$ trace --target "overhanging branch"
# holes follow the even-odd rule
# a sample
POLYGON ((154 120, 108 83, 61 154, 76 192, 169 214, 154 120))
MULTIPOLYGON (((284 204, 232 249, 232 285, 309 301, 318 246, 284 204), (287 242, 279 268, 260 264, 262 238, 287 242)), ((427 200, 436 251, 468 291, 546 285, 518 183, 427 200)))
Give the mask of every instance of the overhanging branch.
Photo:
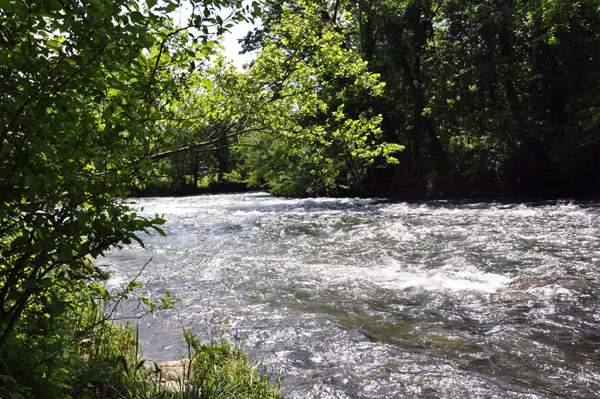
POLYGON ((212 140, 207 141, 180 148, 180 149, 171 151, 167 151, 148 157, 149 161, 155 162, 160 160, 177 154, 195 151, 196 152, 204 152, 211 151, 219 149, 224 147, 213 148, 200 150, 201 149, 217 143, 224 139, 234 137, 246 133, 266 130, 266 128, 252 128, 246 129, 229 134, 226 133, 234 126, 232 125, 220 135, 220 136, 212 140))

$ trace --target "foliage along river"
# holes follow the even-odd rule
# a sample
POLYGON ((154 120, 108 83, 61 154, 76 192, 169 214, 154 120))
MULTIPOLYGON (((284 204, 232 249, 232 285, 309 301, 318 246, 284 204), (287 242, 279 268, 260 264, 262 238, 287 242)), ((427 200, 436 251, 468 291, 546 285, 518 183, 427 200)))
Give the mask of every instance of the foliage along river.
POLYGON ((140 334, 144 356, 159 362, 177 359, 184 352, 182 326, 207 339, 222 324, 227 324, 226 336, 244 340, 252 360, 262 362, 262 371, 282 377, 285 398, 600 398, 600 302, 595 288, 582 296, 569 289, 533 289, 523 296, 508 299, 499 294, 515 276, 559 276, 580 278, 600 288, 600 204, 556 202, 520 203, 498 202, 392 202, 375 199, 285 199, 257 193, 144 199, 136 201, 147 215, 164 214, 166 238, 156 234, 145 238, 146 248, 134 245, 110 252, 102 261, 113 274, 109 283, 114 287, 125 284, 149 258, 154 258, 140 279, 149 285, 137 294, 157 298, 167 291, 184 300, 176 308, 142 318, 140 334))

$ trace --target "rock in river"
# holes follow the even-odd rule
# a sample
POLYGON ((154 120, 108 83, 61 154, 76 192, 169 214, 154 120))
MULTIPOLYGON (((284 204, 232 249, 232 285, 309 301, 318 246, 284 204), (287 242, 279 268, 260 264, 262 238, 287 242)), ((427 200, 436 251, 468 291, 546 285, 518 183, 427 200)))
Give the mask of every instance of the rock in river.
POLYGON ((569 299, 585 297, 591 295, 593 291, 593 287, 587 282, 580 279, 564 277, 545 277, 521 276, 515 278, 505 287, 498 291, 496 295, 503 301, 514 301, 536 299, 569 299))

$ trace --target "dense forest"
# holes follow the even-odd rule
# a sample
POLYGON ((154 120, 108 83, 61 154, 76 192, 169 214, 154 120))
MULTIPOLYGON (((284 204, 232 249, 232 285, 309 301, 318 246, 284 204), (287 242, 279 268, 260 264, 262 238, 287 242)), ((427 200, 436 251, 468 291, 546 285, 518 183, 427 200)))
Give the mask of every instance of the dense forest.
MULTIPOLYGON (((273 45, 289 59, 282 73, 290 83, 299 64, 318 65, 320 55, 310 38, 297 39, 294 31, 301 23, 312 24, 312 34, 322 37, 333 33, 341 37, 340 49, 366 62, 366 70, 384 86, 376 93, 357 90, 346 76, 314 75, 321 88, 313 94, 324 104, 320 111, 300 116, 296 125, 308 129, 330 122, 330 111, 343 109, 345 115, 356 120, 366 115, 377 116, 379 133, 370 143, 396 144, 404 148, 393 155, 398 162, 372 158, 365 164, 335 140, 314 144, 275 130, 222 141, 218 151, 209 154, 188 153, 161 164, 161 172, 179 187, 197 185, 199 176, 209 176, 208 181, 236 181, 273 189, 271 193, 287 195, 357 195, 394 197, 599 195, 600 191, 599 127, 600 83, 600 3, 595 0, 572 1, 524 0, 482 1, 454 0, 382 0, 313 2, 272 0, 264 5, 262 24, 243 40, 244 51, 258 51, 259 59, 245 72, 250 75, 273 45), (312 7, 318 15, 307 11, 312 7)), ((280 81, 271 87, 277 97, 280 81)))

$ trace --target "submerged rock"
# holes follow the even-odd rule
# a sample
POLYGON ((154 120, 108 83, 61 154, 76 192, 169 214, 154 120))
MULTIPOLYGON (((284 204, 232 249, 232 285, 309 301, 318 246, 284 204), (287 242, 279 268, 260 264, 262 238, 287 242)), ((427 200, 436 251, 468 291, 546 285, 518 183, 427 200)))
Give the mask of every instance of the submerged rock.
POLYGON ((593 291, 593 287, 587 282, 580 279, 564 277, 545 277, 521 276, 515 278, 504 288, 500 290, 496 294, 500 300, 507 301, 514 301, 534 299, 570 299, 583 297, 591 295, 593 291))

